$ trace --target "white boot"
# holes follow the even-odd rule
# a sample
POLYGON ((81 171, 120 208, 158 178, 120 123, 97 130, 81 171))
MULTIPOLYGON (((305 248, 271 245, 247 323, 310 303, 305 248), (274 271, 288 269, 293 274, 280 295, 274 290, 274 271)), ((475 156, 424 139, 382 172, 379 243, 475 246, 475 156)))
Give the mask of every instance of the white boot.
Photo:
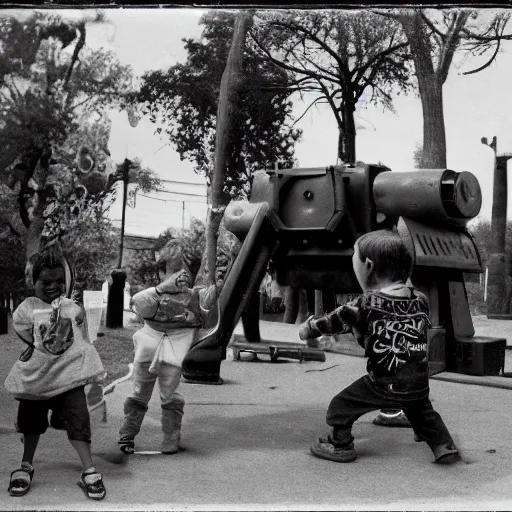
POLYGON ((175 396, 172 401, 162 405, 162 429, 164 434, 161 448, 161 452, 165 454, 174 454, 180 451, 181 426, 185 401, 181 396, 177 397, 175 396))

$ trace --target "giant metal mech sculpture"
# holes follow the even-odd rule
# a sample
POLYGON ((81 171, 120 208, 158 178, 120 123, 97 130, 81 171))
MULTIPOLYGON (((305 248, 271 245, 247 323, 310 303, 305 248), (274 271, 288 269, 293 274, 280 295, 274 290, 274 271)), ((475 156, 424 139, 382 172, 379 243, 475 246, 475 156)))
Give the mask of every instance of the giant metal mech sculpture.
POLYGON ((478 215, 481 205, 481 193, 478 181, 471 173, 448 170, 416 170, 412 172, 393 172, 387 167, 371 165, 297 169, 255 172, 250 201, 233 201, 228 205, 224 217, 226 227, 244 243, 229 273, 219 297, 219 310, 214 326, 197 340, 184 362, 183 377, 206 383, 219 381, 220 365, 236 324, 242 318, 246 339, 252 342, 260 342, 257 294, 270 258, 277 269, 280 284, 346 293, 361 293, 352 269, 351 260, 354 242, 361 234, 378 229, 396 227, 413 256, 414 266, 412 281, 430 299, 432 327, 429 331, 432 373, 445 369, 457 371, 456 340, 467 339, 475 334, 469 309, 463 272, 482 272, 481 260, 476 245, 465 227, 468 221, 478 215))

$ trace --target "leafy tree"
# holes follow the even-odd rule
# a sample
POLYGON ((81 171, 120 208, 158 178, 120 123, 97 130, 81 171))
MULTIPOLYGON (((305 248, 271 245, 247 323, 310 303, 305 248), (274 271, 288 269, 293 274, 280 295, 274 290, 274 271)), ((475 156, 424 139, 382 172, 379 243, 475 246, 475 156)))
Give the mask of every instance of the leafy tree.
MULTIPOLYGON (((89 22, 102 22, 101 16, 76 22, 65 21, 56 15, 35 14, 24 21, 4 17, 0 37, 0 107, 2 114, 0 125, 0 140, 6 149, 0 156, 0 181, 5 183, 0 200, 0 214, 4 229, 24 239, 27 259, 36 251, 40 244, 55 238, 60 239, 77 271, 77 288, 97 288, 112 267, 112 252, 119 244, 119 235, 113 237, 111 224, 103 218, 117 193, 113 183, 124 178, 123 164, 114 164, 108 150, 111 122, 104 113, 106 107, 116 105, 127 108, 126 96, 131 89, 132 76, 130 67, 120 65, 115 55, 102 49, 93 51, 86 46, 86 29, 89 22)), ((147 192, 159 187, 159 182, 152 170, 142 167, 140 160, 134 159, 130 164, 128 176, 130 200, 138 190, 147 192)))
POLYGON ((170 228, 161 233, 155 242, 151 250, 141 250, 136 252, 125 265, 127 270, 129 282, 133 289, 142 289, 150 286, 154 286, 160 282, 160 270, 164 271, 165 249, 167 242, 173 239, 181 239, 188 247, 187 253, 193 255, 192 259, 195 263, 191 271, 198 272, 199 268, 196 262, 200 262, 204 259, 205 247, 205 235, 206 227, 204 223, 197 219, 193 218, 190 223, 190 227, 186 230, 179 230, 174 228, 170 228))
POLYGON ((120 102, 131 86, 131 69, 120 65, 115 55, 102 49, 93 51, 86 46, 86 29, 88 22, 101 22, 101 17, 70 22, 52 14, 35 13, 31 18, 20 21, 13 17, 2 18, 0 34, 0 143, 3 149, 0 158, 0 180, 8 185, 17 196, 20 216, 27 231, 27 257, 38 249, 45 223, 44 212, 56 195, 56 185, 70 185, 71 193, 76 193, 76 184, 83 184, 92 194, 107 186, 108 169, 100 167, 101 159, 94 154, 90 155, 94 163, 86 172, 76 172, 78 165, 70 166, 66 160, 64 148, 71 138, 107 107, 120 102))
POLYGON ((24 240, 13 234, 8 229, 0 237, 0 251, 2 255, 0 259, 0 308, 4 300, 8 300, 12 294, 15 308, 24 297, 25 293, 24 277, 25 275, 25 253, 26 249, 24 240))
POLYGON ((101 208, 89 207, 82 211, 78 219, 73 222, 73 228, 67 230, 61 238, 61 243, 64 253, 74 270, 75 274, 75 290, 81 292, 86 289, 91 290, 100 290, 103 283, 114 267, 118 252, 119 238, 110 221, 104 214, 101 208))
POLYGON ((318 103, 328 103, 336 120, 339 131, 338 156, 344 162, 354 163, 356 159, 355 148, 356 132, 354 114, 357 103, 364 100, 370 103, 380 104, 392 110, 392 93, 406 92, 411 88, 409 59, 406 40, 398 23, 390 19, 385 19, 369 11, 329 11, 325 10, 311 11, 271 11, 259 13, 255 26, 251 32, 254 49, 276 66, 292 75, 293 79, 288 85, 288 89, 313 94, 314 98, 305 111, 318 103))
POLYGON ((418 169, 421 168, 422 161, 423 157, 423 146, 419 143, 417 143, 414 150, 413 155, 414 167, 418 169))
MULTIPOLYGON (((235 13, 215 11, 203 17, 201 21, 205 28, 199 40, 183 39, 188 56, 186 62, 174 65, 166 71, 154 71, 143 75, 141 88, 137 98, 143 111, 157 126, 157 132, 167 136, 182 158, 192 161, 197 174, 206 176, 208 184, 212 183, 213 159, 215 146, 218 106, 221 80, 232 39, 235 13)), ((300 131, 293 128, 288 74, 246 47, 242 58, 243 80, 241 85, 240 100, 233 113, 234 122, 228 157, 225 165, 224 202, 229 198, 247 194, 253 170, 260 168, 289 167, 293 165, 294 145, 300 136, 300 131)))

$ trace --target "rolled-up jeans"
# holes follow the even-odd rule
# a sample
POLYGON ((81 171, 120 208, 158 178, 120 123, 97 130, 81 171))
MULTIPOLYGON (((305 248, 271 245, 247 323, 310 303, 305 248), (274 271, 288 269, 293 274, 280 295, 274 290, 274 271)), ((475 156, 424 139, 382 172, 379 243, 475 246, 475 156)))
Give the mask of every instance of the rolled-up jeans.
POLYGON ((132 397, 147 404, 151 398, 156 381, 158 380, 160 391, 160 398, 162 406, 173 399, 173 395, 177 394, 181 397, 176 391, 179 385, 181 376, 181 368, 169 365, 162 365, 159 370, 159 374, 149 373, 149 367, 152 362, 143 362, 141 363, 135 362, 132 376, 133 380, 133 384, 132 397))
POLYGON ((122 426, 119 432, 120 436, 125 436, 134 437, 139 433, 144 415, 147 410, 148 404, 152 396, 156 381, 158 380, 160 391, 160 397, 162 409, 173 408, 177 403, 183 405, 184 401, 183 396, 176 391, 179 385, 181 376, 181 368, 169 365, 162 365, 160 366, 158 375, 150 372, 149 369, 151 362, 135 362, 132 375, 133 383, 132 394, 125 400, 125 415, 122 426))
POLYGON ((453 444, 453 440, 440 415, 433 408, 427 394, 416 399, 407 399, 378 388, 367 375, 352 383, 332 399, 328 408, 326 420, 327 424, 333 428, 333 437, 341 444, 350 444, 353 440, 351 433, 353 423, 361 416, 372 411, 385 408, 390 409, 402 410, 411 423, 415 433, 419 434, 432 449, 437 446, 453 444))

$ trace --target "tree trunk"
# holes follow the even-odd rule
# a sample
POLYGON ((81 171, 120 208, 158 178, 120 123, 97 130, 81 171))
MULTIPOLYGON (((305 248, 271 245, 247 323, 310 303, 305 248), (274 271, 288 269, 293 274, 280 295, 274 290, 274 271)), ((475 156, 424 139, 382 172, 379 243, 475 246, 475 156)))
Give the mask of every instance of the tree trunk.
POLYGON ((445 78, 440 70, 436 70, 432 61, 430 39, 419 11, 416 10, 402 13, 398 18, 403 28, 410 46, 411 53, 414 63, 423 112, 423 150, 421 164, 421 168, 446 168, 446 141, 443 110, 442 88, 445 78))
POLYGON ((346 105, 345 122, 347 157, 347 163, 351 164, 355 164, 356 160, 356 133, 354 116, 355 106, 350 102, 346 105))
POLYGON ((507 276, 508 274, 506 252, 507 192, 507 162, 510 157, 506 156, 496 157, 494 175, 492 217, 491 229, 492 243, 492 251, 489 258, 488 265, 488 289, 487 314, 503 314, 507 312, 507 276))
POLYGON ((26 255, 28 260, 35 254, 40 251, 40 245, 44 226, 43 209, 42 205, 38 205, 34 210, 34 214, 32 220, 28 229, 27 236, 26 255))
MULTIPOLYGON (((34 208, 32 218, 28 227, 27 234, 26 257, 27 255, 26 279, 26 283, 29 288, 33 287, 30 264, 30 260, 33 255, 40 251, 42 235, 44 228, 45 221, 43 215, 46 205, 46 196, 45 192, 46 182, 49 171, 50 160, 52 153, 50 145, 47 142, 40 152, 39 163, 42 169, 40 177, 39 190, 37 193, 37 203, 34 208)), ((35 161, 30 176, 31 178, 38 162, 35 161)), ((26 212, 25 204, 20 204, 20 208, 26 212)))
POLYGON ((211 189, 211 207, 208 218, 206 232, 206 243, 208 275, 208 280, 211 285, 215 282, 215 271, 218 231, 228 199, 224 192, 225 170, 230 150, 233 124, 233 119, 239 99, 240 90, 243 79, 242 70, 242 59, 246 35, 252 21, 252 12, 241 11, 236 18, 232 42, 226 65, 221 82, 217 118, 215 152, 211 189))
POLYGON ((354 114, 355 107, 351 102, 347 102, 342 107, 342 125, 337 126, 339 130, 338 149, 338 157, 343 163, 350 164, 354 164, 356 160, 356 134, 354 114))
POLYGON ((425 76, 417 75, 418 83, 421 84, 419 88, 420 92, 423 112, 423 150, 421 160, 421 168, 428 169, 446 169, 446 139, 443 109, 443 102, 442 83, 439 82, 436 75, 430 76, 425 76))

